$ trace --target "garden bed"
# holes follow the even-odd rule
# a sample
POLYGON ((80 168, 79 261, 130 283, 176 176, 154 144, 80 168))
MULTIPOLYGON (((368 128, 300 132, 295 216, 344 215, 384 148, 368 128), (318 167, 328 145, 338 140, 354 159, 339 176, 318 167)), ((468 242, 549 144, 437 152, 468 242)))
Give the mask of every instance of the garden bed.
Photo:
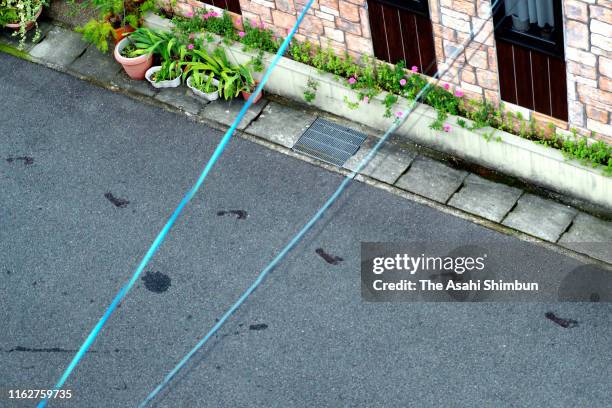
MULTIPOLYGON (((439 111, 427 105, 419 103, 416 109, 395 133, 408 140, 471 162, 518 178, 549 189, 600 205, 608 209, 612 208, 612 178, 606 175, 603 167, 596 168, 587 166, 576 160, 568 159, 560 150, 546 146, 504 131, 486 126, 455 115, 446 115, 441 122, 439 111)), ((310 104, 322 110, 377 129, 384 133, 398 118, 390 114, 389 96, 395 101, 392 105, 393 112, 404 112, 410 105, 409 99, 382 91, 364 97, 364 91, 344 79, 283 56, 264 87, 268 92, 299 101, 307 100, 310 104)), ((209 33, 196 35, 211 47, 222 46, 233 64, 246 64, 260 57, 264 67, 268 67, 273 57, 271 53, 259 51, 247 51, 244 44, 209 33)))
MULTIPOLYGON (((598 204, 612 209, 612 178, 605 175, 601 169, 584 166, 575 160, 568 160, 559 150, 541 145, 506 132, 490 128, 471 130, 458 125, 457 120, 463 120, 470 124, 469 120, 452 115, 446 120, 451 126, 450 133, 430 129, 430 124, 438 118, 436 110, 424 104, 418 106, 396 133, 410 141, 453 155, 473 163, 522 179, 534 184, 598 204)), ((345 96, 350 101, 359 100, 359 93, 340 82, 331 74, 321 73, 314 68, 283 57, 265 85, 266 91, 295 100, 303 100, 310 79, 318 81, 316 97, 309 103, 322 110, 381 131, 381 135, 392 125, 395 118, 385 118, 384 93, 376 96, 368 103, 359 105, 352 110, 345 102, 345 96)), ((229 55, 236 63, 245 63, 254 57, 255 53, 245 52, 241 44, 225 45, 229 55)), ((411 103, 406 99, 400 98, 395 109, 399 111, 406 109, 411 103)), ((272 55, 268 54, 263 58, 266 68, 272 59, 272 55)))

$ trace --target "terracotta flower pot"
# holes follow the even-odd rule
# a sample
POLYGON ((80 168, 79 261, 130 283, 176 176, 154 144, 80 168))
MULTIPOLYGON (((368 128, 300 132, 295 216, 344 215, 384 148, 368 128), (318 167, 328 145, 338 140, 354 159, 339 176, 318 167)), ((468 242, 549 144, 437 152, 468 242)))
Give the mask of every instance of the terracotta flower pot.
POLYGON ((132 27, 128 25, 121 27, 114 29, 113 33, 114 41, 115 39, 115 44, 117 44, 131 32, 132 32, 136 30, 132 27))
MULTIPOLYGON (((27 31, 34 27, 35 22, 40 16, 43 10, 43 6, 41 6, 39 10, 36 14, 34 20, 27 23, 26 27, 26 31, 27 31)), ((14 29, 15 30, 19 30, 21 24, 17 23, 8 23, 4 25, 8 28, 14 29)))
MULTIPOLYGON (((251 93, 245 91, 241 91, 242 96, 245 101, 246 101, 250 98, 251 94, 251 93)), ((255 104, 261 99, 263 95, 263 90, 262 93, 261 91, 255 99, 254 98, 253 104, 255 104)))
MULTIPOLYGON (((249 92, 245 91, 241 91, 241 94, 243 98, 245 101, 249 99, 252 94, 252 93, 258 85, 259 83, 260 82, 256 81, 253 87, 253 91, 249 92)), ((256 98, 254 99, 253 104, 255 104, 262 98, 263 94, 263 88, 262 91, 258 94, 256 98)))
POLYGON ((133 58, 128 58, 121 55, 121 52, 128 43, 128 39, 124 38, 115 46, 114 55, 116 61, 122 65, 126 73, 133 79, 141 80, 145 78, 145 73, 153 65, 153 57, 151 54, 143 55, 133 58))

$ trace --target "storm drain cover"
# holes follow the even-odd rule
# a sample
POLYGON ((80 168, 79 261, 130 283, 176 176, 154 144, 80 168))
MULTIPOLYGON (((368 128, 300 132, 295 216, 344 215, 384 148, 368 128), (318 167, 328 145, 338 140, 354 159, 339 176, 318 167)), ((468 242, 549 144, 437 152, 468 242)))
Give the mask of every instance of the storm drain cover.
POLYGON ((292 149, 296 151, 325 162, 338 166, 343 166, 348 159, 355 154, 368 135, 320 118, 317 118, 299 139, 292 149))

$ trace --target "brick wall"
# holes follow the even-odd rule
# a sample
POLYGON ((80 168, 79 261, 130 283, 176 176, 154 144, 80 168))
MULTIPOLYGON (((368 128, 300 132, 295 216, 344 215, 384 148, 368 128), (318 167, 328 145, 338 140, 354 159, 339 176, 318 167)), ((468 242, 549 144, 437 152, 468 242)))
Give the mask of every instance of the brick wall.
POLYGON ((612 2, 608 0, 564 0, 565 16, 566 53, 568 80, 568 99, 569 121, 570 125, 587 132, 594 131, 607 141, 612 142, 612 116, 610 112, 612 104, 612 2))
MULTIPOLYGON (((295 38, 302 41, 308 40, 323 47, 330 46, 340 52, 348 51, 352 55, 364 54, 373 56, 373 51, 365 0, 316 0, 301 25, 295 38)), ((268 25, 279 34, 285 36, 290 28, 294 25, 298 14, 304 7, 306 0, 240 0, 243 17, 248 20, 255 20, 268 25)))
POLYGON ((429 0, 430 14, 432 22, 438 67, 439 70, 444 70, 452 62, 450 58, 455 54, 457 49, 467 43, 470 33, 476 33, 475 38, 450 67, 442 80, 453 84, 461 88, 468 97, 479 99, 484 97, 488 100, 497 103, 499 99, 499 86, 497 70, 497 60, 493 30, 493 22, 489 18, 491 10, 489 0, 429 0))

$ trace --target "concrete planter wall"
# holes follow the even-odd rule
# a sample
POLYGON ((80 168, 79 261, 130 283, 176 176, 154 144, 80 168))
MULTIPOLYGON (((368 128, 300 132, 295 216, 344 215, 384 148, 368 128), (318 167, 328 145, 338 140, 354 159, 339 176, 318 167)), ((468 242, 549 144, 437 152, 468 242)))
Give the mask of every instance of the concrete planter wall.
POLYGON ((152 12, 147 12, 144 16, 144 20, 143 25, 148 28, 155 30, 164 31, 171 31, 174 26, 171 20, 162 17, 157 15, 152 12))
MULTIPOLYGON (((457 123, 458 117, 450 116, 448 120, 452 127, 451 133, 446 133, 433 130, 428 127, 437 118, 436 110, 420 103, 418 107, 396 133, 413 142, 453 155, 471 162, 530 182, 538 185, 612 209, 612 178, 604 175, 601 170, 585 166, 574 160, 567 160, 560 151, 540 145, 503 131, 485 128, 474 131, 461 128, 457 123), (493 140, 487 141, 482 135, 495 130, 493 140)), ((314 68, 283 57, 265 86, 265 91, 300 101, 304 100, 303 95, 310 78, 318 82, 317 96, 311 104, 322 110, 380 130, 382 135, 392 124, 394 119, 384 117, 384 93, 377 96, 368 103, 360 103, 358 109, 350 109, 344 101, 345 96, 352 102, 358 101, 358 93, 343 84, 327 73, 320 73, 314 68)), ((246 63, 255 55, 243 51, 240 43, 228 47, 228 54, 235 63, 246 63)), ((410 103, 401 97, 393 111, 405 110, 410 103)), ((273 56, 267 54, 263 61, 267 67, 273 56)))
MULTIPOLYGON (((457 125, 457 117, 450 116, 448 120, 452 127, 451 133, 446 133, 432 130, 428 127, 437 117, 435 109, 420 103, 418 107, 396 133, 408 140, 518 178, 543 187, 612 209, 612 177, 606 177, 600 169, 584 166, 574 160, 567 160, 560 151, 540 145, 503 131, 495 130, 493 140, 488 141, 481 136, 494 130, 486 127, 472 132, 457 125)), ((394 118, 384 118, 384 93, 377 96, 368 103, 360 103, 356 109, 350 109, 344 101, 345 97, 352 102, 358 102, 358 93, 337 80, 332 75, 320 72, 314 68, 283 57, 270 77, 264 89, 268 92, 303 102, 308 80, 312 79, 318 82, 316 97, 310 104, 320 109, 379 130, 383 133, 392 125, 394 118)), ((236 43, 225 47, 229 58, 234 63, 245 64, 257 54, 243 51, 243 45, 236 43)), ((410 103, 401 97, 393 111, 405 110, 410 103)), ((264 64, 266 69, 274 56, 265 53, 264 64)))

